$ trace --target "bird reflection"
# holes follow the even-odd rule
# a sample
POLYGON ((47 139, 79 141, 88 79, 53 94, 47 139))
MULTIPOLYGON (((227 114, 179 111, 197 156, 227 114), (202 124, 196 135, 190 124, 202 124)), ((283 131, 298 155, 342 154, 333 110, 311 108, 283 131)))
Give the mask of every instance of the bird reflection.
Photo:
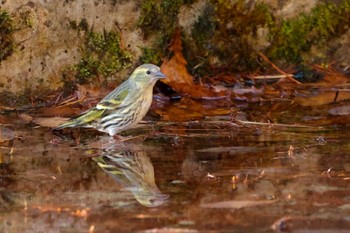
POLYGON ((150 159, 145 151, 139 150, 135 150, 135 148, 129 147, 125 147, 117 149, 114 141, 114 144, 109 143, 105 144, 104 148, 102 151, 102 155, 92 158, 102 169, 104 171, 113 177, 117 183, 121 185, 124 189, 129 190, 140 204, 147 207, 154 207, 162 205, 165 200, 169 197, 169 195, 161 193, 155 182, 155 178, 154 169, 150 159))

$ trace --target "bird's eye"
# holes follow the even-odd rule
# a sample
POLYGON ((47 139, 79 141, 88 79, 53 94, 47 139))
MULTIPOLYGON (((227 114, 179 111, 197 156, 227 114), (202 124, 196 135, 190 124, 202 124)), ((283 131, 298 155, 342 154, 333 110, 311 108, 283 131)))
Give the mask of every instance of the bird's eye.
POLYGON ((151 74, 151 72, 152 71, 148 70, 146 72, 147 75, 151 74))

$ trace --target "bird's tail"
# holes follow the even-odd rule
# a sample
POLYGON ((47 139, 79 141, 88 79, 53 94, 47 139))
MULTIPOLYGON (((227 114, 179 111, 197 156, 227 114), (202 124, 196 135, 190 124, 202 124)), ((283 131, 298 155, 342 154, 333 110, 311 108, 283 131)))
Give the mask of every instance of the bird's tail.
POLYGON ((54 130, 58 130, 69 127, 84 127, 88 128, 92 127, 91 122, 92 122, 97 118, 101 116, 104 111, 95 110, 95 107, 94 109, 87 111, 69 120, 61 125, 60 125, 54 130))

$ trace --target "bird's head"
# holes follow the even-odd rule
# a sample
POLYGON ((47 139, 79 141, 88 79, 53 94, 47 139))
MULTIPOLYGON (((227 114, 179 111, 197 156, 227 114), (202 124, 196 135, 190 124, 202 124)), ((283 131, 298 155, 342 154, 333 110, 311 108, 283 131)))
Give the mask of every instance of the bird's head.
POLYGON ((155 192, 149 192, 145 190, 143 190, 142 192, 138 191, 139 192, 132 192, 137 201, 142 205, 148 207, 156 207, 162 205, 170 196, 167 194, 160 193, 159 190, 155 192), (144 193, 143 191, 144 191, 146 192, 144 193))
POLYGON ((143 64, 135 69, 130 78, 132 80, 136 82, 137 83, 146 85, 151 83, 155 83, 157 80, 162 79, 167 77, 161 72, 159 67, 155 65, 151 64, 143 64))

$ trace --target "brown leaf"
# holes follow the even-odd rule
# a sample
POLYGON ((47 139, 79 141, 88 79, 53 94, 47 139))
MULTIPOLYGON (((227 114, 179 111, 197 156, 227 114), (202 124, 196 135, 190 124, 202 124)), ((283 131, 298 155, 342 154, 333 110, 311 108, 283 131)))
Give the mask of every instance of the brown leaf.
POLYGON ((325 75, 322 81, 321 81, 318 83, 325 84, 329 84, 330 86, 334 86, 334 85, 347 83, 349 80, 350 79, 343 74, 332 68, 331 66, 326 68, 322 66, 318 65, 313 65, 313 68, 319 72, 324 74, 325 75))
POLYGON ((229 90, 220 90, 212 89, 193 82, 193 78, 188 72, 186 66, 187 62, 183 56, 182 51, 181 31, 178 29, 175 34, 169 50, 175 53, 170 59, 165 59, 161 67, 162 71, 168 78, 161 81, 165 83, 170 86, 174 90, 180 94, 186 96, 190 96, 193 98, 229 96, 229 90))
POLYGON ((23 114, 19 114, 19 118, 25 122, 28 123, 32 122, 33 119, 34 118, 26 114, 22 113, 23 114))
POLYGON ((65 106, 52 107, 44 108, 39 109, 38 112, 41 116, 45 117, 58 116, 74 116, 78 115, 85 110, 79 108, 73 107, 69 105, 65 105, 65 106))
POLYGON ((67 118, 59 117, 53 117, 49 118, 41 117, 39 118, 34 118, 33 122, 34 121, 37 124, 44 127, 54 128, 64 123, 68 120, 67 118))
POLYGON ((13 118, 6 117, 2 115, 0 115, 0 124, 8 124, 12 122, 13 118))

